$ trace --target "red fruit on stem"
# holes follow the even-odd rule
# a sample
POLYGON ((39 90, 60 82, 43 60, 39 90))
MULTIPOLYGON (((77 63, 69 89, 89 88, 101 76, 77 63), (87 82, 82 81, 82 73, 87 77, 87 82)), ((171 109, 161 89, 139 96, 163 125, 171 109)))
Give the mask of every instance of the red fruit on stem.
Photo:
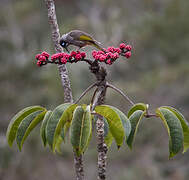
POLYGON ((38 54, 34 57, 38 60, 39 60, 39 58, 41 55, 42 54, 38 54))
POLYGON ((119 47, 121 48, 119 49, 123 49, 127 46, 123 43, 121 43, 119 47))
POLYGON ((70 57, 75 57, 77 53, 74 51, 72 51, 70 55, 72 56, 70 57))
POLYGON ((79 60, 83 59, 82 58, 81 54, 77 54, 75 57, 75 59, 79 61, 79 60))
POLYGON ((106 61, 106 56, 105 55, 101 55, 99 58, 99 59, 102 63, 105 59, 106 61))
POLYGON ((131 52, 129 51, 125 53, 125 57, 128 58, 130 58, 131 54, 131 52))
POLYGON ((39 66, 40 67, 42 63, 41 61, 37 61, 37 66, 39 66))
POLYGON ((111 65, 112 63, 110 59, 108 61, 107 59, 107 64, 111 65))
POLYGON ((85 58, 86 57, 86 53, 84 52, 79 53, 81 54, 82 58, 85 58))
POLYGON ((67 62, 67 60, 64 56, 62 59, 61 57, 61 62, 62 64, 66 64, 67 62))
POLYGON ((46 61, 46 57, 42 55, 41 55, 38 60, 42 61, 46 61))
POLYGON ((40 54, 46 57, 47 58, 49 58, 50 55, 46 52, 44 51, 40 54))
POLYGON ((128 49, 126 50, 131 51, 132 47, 131 45, 126 45, 125 49, 128 49))

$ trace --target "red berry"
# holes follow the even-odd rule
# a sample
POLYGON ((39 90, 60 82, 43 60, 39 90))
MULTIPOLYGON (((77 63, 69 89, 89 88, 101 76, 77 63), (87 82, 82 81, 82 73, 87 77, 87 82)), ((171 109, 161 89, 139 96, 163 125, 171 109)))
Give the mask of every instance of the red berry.
POLYGON ((112 63, 110 59, 108 61, 107 59, 107 64, 111 65, 112 63))
POLYGON ((64 56, 62 59, 61 57, 61 62, 62 64, 66 64, 67 62, 67 60, 64 56))
POLYGON ((72 51, 70 55, 71 57, 75 57, 77 53, 74 51, 72 51))
POLYGON ((34 57, 38 60, 39 60, 39 58, 41 55, 42 54, 38 54, 34 57))
POLYGON ((108 47, 108 51, 113 53, 115 48, 113 47, 108 47))
POLYGON ((40 54, 46 57, 47 58, 49 58, 50 55, 46 52, 44 51, 40 54))
POLYGON ((102 63, 106 58, 106 56, 104 55, 100 55, 99 59, 102 63))
POLYGON ((125 48, 129 51, 131 51, 132 47, 131 45, 126 45, 126 47, 125 48))
POLYGON ((81 54, 77 54, 75 57, 75 59, 79 61, 79 60, 83 59, 82 58, 81 54))
POLYGON ((124 49, 126 45, 123 43, 121 43, 119 47, 121 48, 119 49, 124 49))
POLYGON ((68 61, 70 57, 70 55, 66 53, 65 52, 63 57, 67 59, 68 61))
POLYGON ((54 61, 57 59, 58 59, 58 58, 57 54, 53 54, 51 57, 51 60, 54 61))
POLYGON ((130 58, 131 54, 131 52, 129 51, 125 53, 125 57, 128 58, 130 58))
POLYGON ((98 51, 99 56, 101 54, 105 54, 104 51, 98 51))
POLYGON ((63 57, 65 53, 57 53, 57 58, 62 58, 63 57))
POLYGON ((118 48, 115 48, 115 52, 117 52, 118 54, 122 51, 118 48))
POLYGON ((112 56, 113 59, 115 59, 119 58, 119 54, 118 53, 114 53, 112 56))
POLYGON ((108 58, 113 58, 113 53, 110 52, 106 54, 110 57, 108 58))
POLYGON ((41 55, 38 60, 42 61, 46 61, 46 57, 42 55, 41 55))
POLYGON ((97 56, 97 51, 95 49, 92 53, 93 58, 95 58, 96 54, 97 56))
POLYGON ((96 59, 94 60, 99 60, 100 56, 100 55, 97 54, 94 58, 96 59))
POLYGON ((86 53, 84 52, 79 53, 81 54, 82 58, 85 58, 86 57, 86 53))
POLYGON ((37 61, 37 66, 39 66, 40 67, 42 63, 41 61, 37 61))

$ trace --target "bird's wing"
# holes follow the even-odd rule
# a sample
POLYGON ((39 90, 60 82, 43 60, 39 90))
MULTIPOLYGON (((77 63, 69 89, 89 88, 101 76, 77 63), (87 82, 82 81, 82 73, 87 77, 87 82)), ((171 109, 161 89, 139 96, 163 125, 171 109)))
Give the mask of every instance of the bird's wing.
POLYGON ((75 37, 73 38, 81 41, 94 41, 94 40, 88 33, 78 30, 74 30, 70 32, 70 36, 75 37))
POLYGON ((95 40, 91 37, 83 34, 83 36, 82 34, 79 38, 80 40, 89 41, 93 41, 95 40))

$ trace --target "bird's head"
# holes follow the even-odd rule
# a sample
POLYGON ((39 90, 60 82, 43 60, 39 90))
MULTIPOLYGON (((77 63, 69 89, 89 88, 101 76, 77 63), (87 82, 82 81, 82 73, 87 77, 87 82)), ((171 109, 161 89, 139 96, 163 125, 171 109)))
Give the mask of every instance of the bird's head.
POLYGON ((60 45, 69 52, 67 48, 69 45, 69 44, 67 40, 67 35, 65 34, 60 38, 59 43, 60 45))

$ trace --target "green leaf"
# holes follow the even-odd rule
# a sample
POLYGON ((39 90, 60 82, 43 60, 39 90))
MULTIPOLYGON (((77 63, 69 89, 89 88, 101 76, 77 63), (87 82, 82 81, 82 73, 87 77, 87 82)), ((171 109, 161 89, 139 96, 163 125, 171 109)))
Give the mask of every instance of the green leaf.
POLYGON ((51 117, 52 111, 47 111, 42 122, 40 130, 40 133, 44 146, 46 146, 46 141, 47 143, 46 136, 46 129, 47 123, 49 119, 50 115, 51 117))
POLYGON ((29 107, 28 107, 18 112, 11 120, 8 127, 6 135, 9 146, 13 146, 12 145, 16 137, 16 134, 19 126, 22 120, 30 114, 36 111, 43 110, 44 110, 46 109, 40 106, 31 106, 29 107))
POLYGON ((109 133, 105 136, 104 140, 108 148, 110 147, 113 141, 113 137, 110 131, 107 132, 109 133))
POLYGON ((21 151, 23 144, 25 140, 29 134, 43 118, 46 112, 46 110, 44 111, 37 111, 32 113, 23 119, 18 128, 16 139, 20 152, 21 151))
POLYGON ((170 152, 169 158, 173 157, 175 155, 182 149, 183 143, 183 132, 181 124, 179 120, 175 114, 171 111, 166 108, 161 107, 156 110, 156 114, 161 118, 164 124, 167 129, 169 137, 169 154, 170 152))
POLYGON ((133 112, 129 118, 129 120, 131 124, 131 132, 127 140, 127 143, 130 148, 131 149, 132 149, 132 145, 137 132, 140 121, 143 117, 144 115, 144 111, 140 110, 137 110, 133 112))
POLYGON ((189 124, 182 114, 177 110, 175 108, 167 106, 163 106, 163 108, 165 108, 169 110, 175 114, 180 121, 183 131, 184 138, 183 147, 184 145, 183 153, 186 152, 189 147, 189 124))
POLYGON ((106 118, 106 119, 108 122, 110 131, 115 140, 118 147, 118 148, 122 145, 125 135, 125 133, 121 118, 117 112, 114 107, 106 105, 99 105, 101 106, 96 106, 95 111, 99 114, 106 118))
POLYGON ((87 146, 90 138, 90 136, 92 129, 92 120, 90 111, 90 107, 88 105, 85 111, 81 106, 78 106, 75 110, 73 114, 73 118, 71 123, 70 132, 71 143, 75 152, 79 156, 83 153, 87 146))
POLYGON ((128 138, 131 131, 131 124, 129 120, 125 114, 118 109, 114 107, 111 108, 119 115, 119 116, 122 122, 124 128, 126 140, 128 139, 126 138, 128 138))
POLYGON ((57 139, 55 147, 55 152, 59 153, 57 154, 62 154, 61 148, 62 142, 63 140, 61 136, 60 135, 57 139))
POLYGON ((133 105, 129 111, 128 114, 128 119, 135 111, 139 110, 146 111, 148 108, 148 104, 140 103, 136 103, 138 104, 133 105))
POLYGON ((53 150, 55 147, 56 141, 59 135, 60 137, 61 133, 63 138, 64 137, 63 139, 65 139, 66 134, 69 129, 73 115, 73 113, 75 109, 78 106, 75 104, 70 104, 65 110, 62 115, 60 119, 57 124, 54 134, 53 143, 53 150), (63 133, 65 134, 62 134, 63 133))
MULTIPOLYGON (((55 108, 50 116, 48 121, 47 123, 46 132, 46 136, 47 142, 52 150, 54 151, 55 149, 56 140, 55 139, 55 135, 54 137, 56 129, 59 122, 60 121, 62 121, 62 117, 65 110, 71 105, 73 104, 67 103, 64 104, 62 104, 55 108)), ((56 137, 57 139, 57 136, 56 137)))
POLYGON ((92 127, 91 129, 90 136, 89 137, 85 147, 84 146, 83 153, 87 150, 92 137, 92 127))

